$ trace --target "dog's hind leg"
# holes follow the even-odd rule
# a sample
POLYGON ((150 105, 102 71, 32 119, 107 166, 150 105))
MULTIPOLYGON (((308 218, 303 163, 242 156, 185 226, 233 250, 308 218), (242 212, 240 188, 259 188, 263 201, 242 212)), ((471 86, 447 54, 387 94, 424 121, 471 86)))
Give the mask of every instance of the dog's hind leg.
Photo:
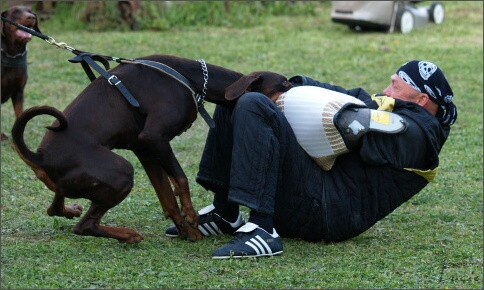
POLYGON ((101 226, 100 223, 102 218, 106 212, 120 203, 126 198, 132 189, 134 170, 132 166, 127 160, 103 147, 76 151, 75 155, 78 163, 76 167, 64 175, 56 184, 56 193, 67 198, 83 198, 91 200, 91 206, 78 223, 74 226, 73 232, 80 235, 86 235, 118 239, 119 242, 134 243, 140 242, 142 238, 137 232, 130 228, 101 226))
POLYGON ((64 202, 65 198, 62 194, 56 191, 55 194, 54 199, 51 205, 47 210, 48 215, 51 216, 56 216, 65 217, 69 219, 71 219, 75 217, 80 217, 84 208, 80 205, 76 204, 70 204, 66 205, 64 202))
MULTIPOLYGON (((143 166, 154 188, 163 210, 166 217, 170 217, 176 226, 181 237, 191 240, 199 240, 203 238, 198 228, 198 218, 195 214, 195 218, 189 219, 185 219, 180 211, 175 195, 171 186, 169 177, 154 154, 147 148, 142 148, 144 149, 133 150, 143 166)), ((182 212, 186 211, 184 205, 189 207, 188 211, 192 210, 194 213, 194 209, 189 198, 188 202, 182 203, 182 212)))
POLYGON ((73 230, 74 233, 81 235, 95 236, 99 237, 112 238, 116 239, 120 242, 125 242, 129 244, 141 242, 142 238, 135 230, 127 228, 120 227, 106 226, 101 226, 100 222, 105 213, 112 207, 110 206, 103 206, 93 203, 89 209, 80 221, 76 225, 73 230))

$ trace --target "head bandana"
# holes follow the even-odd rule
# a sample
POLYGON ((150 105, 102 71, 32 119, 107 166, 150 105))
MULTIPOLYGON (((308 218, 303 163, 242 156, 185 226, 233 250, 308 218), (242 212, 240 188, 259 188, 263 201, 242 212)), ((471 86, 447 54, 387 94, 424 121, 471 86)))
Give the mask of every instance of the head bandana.
POLYGON ((433 63, 425 61, 414 60, 404 64, 397 70, 396 74, 416 90, 429 96, 431 100, 439 105, 439 109, 436 116, 440 123, 445 126, 450 126, 457 120, 457 109, 452 100, 453 98, 453 92, 442 71, 433 63))

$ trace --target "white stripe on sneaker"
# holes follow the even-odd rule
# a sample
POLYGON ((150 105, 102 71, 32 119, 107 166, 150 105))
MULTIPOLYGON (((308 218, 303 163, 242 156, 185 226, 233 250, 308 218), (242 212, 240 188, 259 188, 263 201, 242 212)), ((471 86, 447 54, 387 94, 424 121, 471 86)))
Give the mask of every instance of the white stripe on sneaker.
POLYGON ((254 238, 251 238, 248 242, 247 240, 246 244, 252 242, 252 244, 258 248, 258 250, 256 251, 258 255, 263 254, 265 253, 265 249, 264 248, 255 238, 259 236, 257 236, 254 238))
POLYGON ((223 234, 222 232, 216 224, 216 223, 212 221, 212 222, 199 225, 199 227, 198 227, 200 231, 205 236, 215 235, 219 235, 223 234))
POLYGON ((254 245, 248 241, 244 243, 249 246, 255 251, 257 256, 259 256, 261 254, 258 248, 256 248, 258 247, 254 245))
POLYGON ((251 238, 250 240, 245 242, 245 244, 249 246, 255 250, 257 255, 263 255, 272 254, 272 252, 268 244, 258 235, 257 234, 255 238, 251 238))
POLYGON ((267 243, 258 235, 256 237, 262 244, 266 249, 266 251, 268 254, 272 254, 272 251, 267 243))

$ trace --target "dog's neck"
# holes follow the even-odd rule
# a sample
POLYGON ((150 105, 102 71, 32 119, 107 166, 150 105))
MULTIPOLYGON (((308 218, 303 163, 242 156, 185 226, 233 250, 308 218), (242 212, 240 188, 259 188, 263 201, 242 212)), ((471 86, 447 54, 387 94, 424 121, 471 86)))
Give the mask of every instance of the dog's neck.
POLYGON ((11 54, 7 51, 6 42, 3 36, 2 38, 1 57, 1 66, 4 67, 9 67, 13 68, 26 67, 27 65, 27 49, 25 44, 21 49, 20 49, 18 53, 14 54, 11 54))
POLYGON ((25 51, 23 53, 12 56, 8 54, 2 49, 1 52, 1 66, 4 67, 16 68, 25 67, 27 66, 27 50, 23 50, 25 51))

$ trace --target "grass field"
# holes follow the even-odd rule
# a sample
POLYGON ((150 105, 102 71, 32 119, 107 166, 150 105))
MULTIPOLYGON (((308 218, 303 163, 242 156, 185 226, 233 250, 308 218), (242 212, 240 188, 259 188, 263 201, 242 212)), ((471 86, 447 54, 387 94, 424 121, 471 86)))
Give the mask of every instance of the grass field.
MULTIPOLYGON (((110 32, 65 31, 62 27, 41 23, 42 32, 80 50, 121 57, 135 57, 152 54, 170 54, 207 61, 245 73, 257 70, 272 70, 289 76, 303 74, 348 88, 362 87, 371 92, 380 92, 388 85, 390 76, 404 62, 411 59, 426 59, 434 62, 442 68, 452 86, 460 114, 441 153, 440 170, 436 180, 418 194, 362 235, 341 243, 327 245, 283 238, 284 254, 278 257, 237 260, 211 260, 211 252, 229 240, 229 236, 207 238, 196 243, 164 237, 164 231, 172 222, 164 218, 156 196, 141 166, 130 151, 117 151, 135 166, 135 185, 129 197, 105 216, 103 224, 132 227, 145 237, 141 243, 133 245, 120 244, 116 240, 79 236, 70 232, 77 220, 48 217, 45 211, 54 196, 16 154, 7 141, 1 144, 1 289, 80 288, 128 289, 133 288, 274 288, 391 288, 460 289, 483 288, 483 276, 483 1, 444 2, 447 17, 441 25, 431 24, 405 35, 397 33, 354 33, 345 26, 330 22, 330 3, 317 4, 316 15, 282 16, 268 18, 263 24, 248 28, 226 27, 197 27, 175 28, 166 31, 110 32)), ((73 54, 35 38, 29 44, 29 81, 27 85, 25 106, 52 105, 61 110, 90 83, 81 66, 67 61, 73 54)), ((211 202, 212 195, 201 188, 194 180, 208 127, 199 117, 189 130, 172 141, 172 145, 190 181, 193 202, 197 210, 211 202)), ((30 148, 35 149, 52 119, 39 117, 30 122, 26 134, 30 148)), ((1 106, 1 131, 9 135, 14 119, 11 103, 1 106)), ((88 208, 89 200, 67 200, 88 208)), ((213 104, 207 104, 208 111, 213 112, 213 104)))

